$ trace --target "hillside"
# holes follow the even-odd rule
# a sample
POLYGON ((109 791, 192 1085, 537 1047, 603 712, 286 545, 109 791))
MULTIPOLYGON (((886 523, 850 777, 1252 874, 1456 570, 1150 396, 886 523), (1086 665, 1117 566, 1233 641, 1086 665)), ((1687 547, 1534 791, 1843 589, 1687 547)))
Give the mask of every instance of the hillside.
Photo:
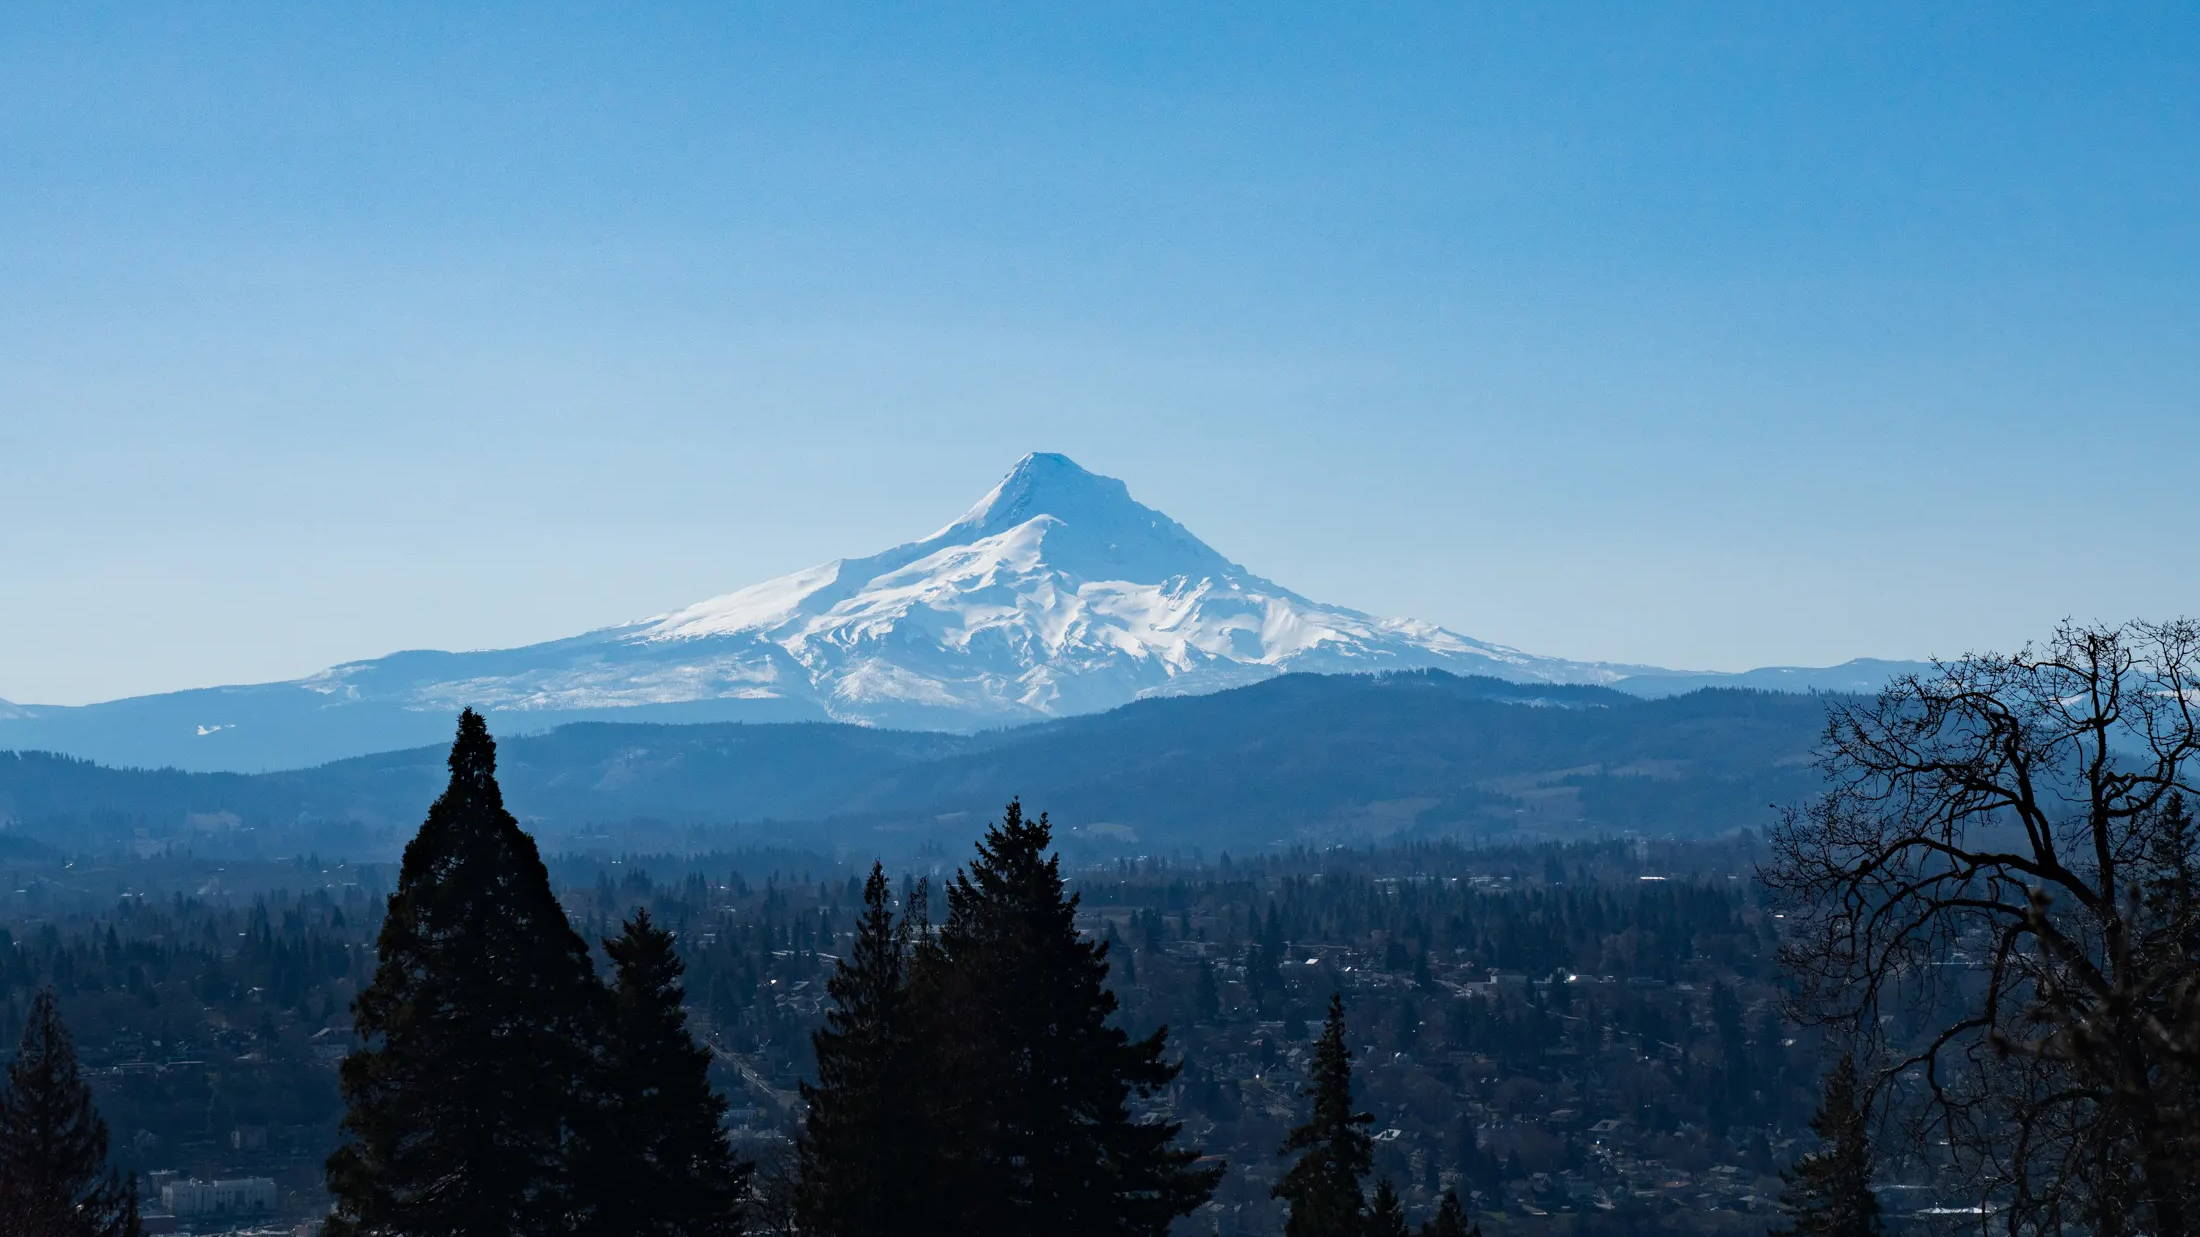
MULTIPOLYGON (((1823 699, 1791 694, 1711 689, 1652 701, 1597 687, 1527 685, 1427 671, 1370 676, 1290 675, 1213 695, 1145 700, 1105 713, 971 735, 895 731, 830 723, 653 725, 577 724, 500 743, 501 774, 514 810, 553 841, 638 849, 740 838, 863 847, 885 834, 913 846, 934 835, 959 838, 1010 794, 1060 811, 1069 836, 1084 845, 1156 852, 1398 837, 1579 836, 1623 831, 1695 836, 1765 824, 1768 804, 1808 795, 1815 778, 1807 760, 1823 719, 1823 699)), ((69 848, 192 846, 201 850, 282 853, 311 848, 362 856, 393 853, 444 779, 440 744, 277 773, 253 775, 115 769, 47 754, 0 754, 0 815, 12 836, 69 848)))

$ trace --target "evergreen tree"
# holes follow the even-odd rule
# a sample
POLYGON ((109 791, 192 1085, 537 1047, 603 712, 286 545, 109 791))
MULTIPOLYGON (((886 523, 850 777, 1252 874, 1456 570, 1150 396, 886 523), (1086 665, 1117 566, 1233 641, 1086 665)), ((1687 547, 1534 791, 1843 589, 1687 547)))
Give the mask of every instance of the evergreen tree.
POLYGON ((1436 1214, 1419 1231, 1418 1237, 1480 1237, 1479 1225, 1469 1225, 1463 1208, 1455 1191, 1447 1190, 1442 1195, 1436 1214))
POLYGON ((944 1153, 935 1172, 949 1203, 947 1229, 964 1237, 1021 1237, 1039 1231, 1070 1237, 1159 1235, 1211 1196, 1221 1170, 1196 1167, 1197 1151, 1176 1146, 1179 1123, 1135 1120, 1129 1102, 1168 1085, 1180 1068, 1165 1061, 1166 1028, 1135 1041, 1112 1022, 1118 1002, 1107 986, 1108 946, 1080 939, 1074 921, 1078 898, 1066 894, 1046 816, 1030 819, 1013 800, 978 845, 976 858, 949 886, 947 919, 915 952, 914 989, 937 1090, 927 1107, 945 1127, 930 1142, 944 1153))
POLYGON ((464 711, 449 758, 450 781, 406 851, 379 937, 377 972, 353 1006, 361 1047, 342 1063, 345 1140, 327 1163, 334 1213, 323 1231, 330 1237, 510 1237, 518 1232, 540 1237, 582 1230, 592 1201, 574 1161, 603 1106, 601 1049, 608 1003, 583 943, 556 902, 535 844, 505 808, 495 777, 495 747, 481 716, 464 711))
POLYGON ((1882 1231, 1879 1204, 1869 1185, 1874 1161, 1868 1139, 1867 1116, 1860 1096, 1852 1057, 1845 1053, 1825 1080, 1822 1103, 1810 1126, 1822 1142, 1821 1150, 1804 1155, 1783 1177, 1787 1184, 1780 1201, 1793 1226, 1776 1232, 1776 1237, 1877 1237, 1882 1231))
POLYGON ((139 1237, 136 1187, 119 1180, 106 1164, 109 1132, 95 1108, 89 1086, 82 1080, 72 1040, 59 1016, 53 990, 41 989, 33 999, 17 1056, 7 1072, 7 1090, 0 1098, 0 1232, 12 1237, 139 1237))
MULTIPOLYGON (((1704 1095, 1715 1122, 1722 1130, 1734 1107, 1746 1104, 1752 1085, 1753 1068, 1744 1027, 1744 1010, 1732 986, 1714 979, 1710 990, 1709 1005, 1710 1019, 1718 1047, 1720 1067, 1706 1081, 1704 1095)), ((1765 1083, 1770 1086, 1774 1080, 1768 1078, 1765 1083)))
POLYGON ((818 1082, 800 1085, 809 1115, 797 1147, 799 1178, 793 1200, 798 1231, 818 1237, 858 1237, 904 1230, 928 1217, 935 1184, 917 1125, 927 1116, 915 1090, 920 1068, 911 1035, 907 966, 917 915, 914 905, 898 925, 889 906, 890 888, 882 867, 876 863, 863 888, 864 907, 850 949, 826 984, 833 1006, 812 1038, 818 1082))
POLYGON ((1121 982, 1134 991, 1137 985, 1136 956, 1135 950, 1125 943, 1110 922, 1106 929, 1106 941, 1111 959, 1118 959, 1121 982))
POLYGON ((1202 957, 1199 963, 1195 981, 1194 1006, 1197 1023, 1211 1025, 1219 1019, 1221 1010, 1220 991, 1212 963, 1202 957))
MULTIPOLYGON (((2200 832, 2182 795, 2173 791, 2146 825, 2141 892, 2141 945, 2155 969, 2167 976, 2184 977, 2200 959, 2200 832)), ((2174 980, 2159 986, 2174 989, 2174 980)))
POLYGON ((671 934, 653 924, 646 910, 639 910, 604 947, 616 969, 606 1047, 605 1095, 609 1105, 587 1176, 596 1233, 635 1237, 728 1237, 741 1231, 740 1214, 752 1166, 733 1155, 723 1123, 727 1104, 708 1083, 710 1051, 696 1043, 688 1028, 681 963, 671 934))
POLYGON ((1386 1177, 1380 1179, 1369 1206, 1365 1231, 1368 1237, 1411 1237, 1402 1202, 1390 1180, 1386 1177))
POLYGON ((1287 1237, 1339 1237, 1361 1231, 1366 1214, 1359 1181, 1371 1168, 1372 1146, 1366 1129, 1372 1114, 1352 1110, 1350 1057, 1345 1038, 1344 1010, 1341 995, 1333 993, 1322 1033, 1316 1042, 1311 1076, 1303 1094, 1312 1101, 1308 1120, 1291 1131, 1281 1151, 1302 1153, 1270 1192, 1288 1203, 1287 1237))

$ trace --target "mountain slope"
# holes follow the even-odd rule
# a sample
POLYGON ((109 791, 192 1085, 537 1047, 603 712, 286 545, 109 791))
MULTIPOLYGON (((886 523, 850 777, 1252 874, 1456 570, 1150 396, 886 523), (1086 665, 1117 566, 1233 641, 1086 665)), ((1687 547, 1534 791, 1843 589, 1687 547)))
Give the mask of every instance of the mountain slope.
POLYGON ((1624 671, 1530 656, 1423 624, 1379 620, 1356 611, 1311 601, 1226 559, 1167 516, 1135 502, 1122 482, 1088 473, 1059 454, 1029 456, 963 516, 930 536, 869 558, 832 563, 687 608, 618 635, 632 646, 701 648, 716 640, 744 640, 802 666, 822 708, 836 719, 905 726, 967 727, 1094 711, 1146 695, 1200 693, 1290 670, 1336 671, 1429 666, 1545 681, 1612 681, 1624 671))
MULTIPOLYGON (((500 776, 514 811, 555 846, 596 845, 618 850, 767 843, 866 849, 960 842, 1011 793, 1053 810, 1082 845, 1160 852, 1406 836, 1584 835, 1629 829, 1658 834, 1708 833, 1765 823, 1769 803, 1803 799, 1816 785, 1807 757, 1824 721, 1824 702, 1792 694, 1716 690, 1652 701, 1593 686, 1555 687, 1422 672, 1364 676, 1291 675, 1206 696, 1151 699, 1099 714, 971 735, 895 731, 838 724, 572 725, 534 736, 499 736, 500 776)), ((253 775, 117 770, 56 756, 0 754, 0 835, 74 848, 185 843, 203 852, 322 853, 363 858, 394 854, 442 784, 445 746, 438 744, 291 771, 253 775)))
MULTIPOLYGON (((1525 682, 1619 684, 1654 695, 1723 678, 1541 657, 1412 621, 1385 619, 1310 600, 1227 559, 1167 516, 1135 501, 1121 481, 1091 474, 1061 455, 1032 454, 959 518, 928 536, 865 558, 837 560, 648 619, 523 648, 470 652, 411 651, 337 666, 302 680, 134 698, 85 707, 0 709, 0 747, 44 748, 116 763, 238 770, 292 767, 437 739, 460 707, 481 707, 506 734, 575 722, 840 721, 895 728, 968 731, 1099 711, 1145 697, 1211 692, 1292 671, 1347 672, 1430 668, 1525 682)), ((1811 687, 1810 672, 1796 672, 1782 686, 1811 687)))

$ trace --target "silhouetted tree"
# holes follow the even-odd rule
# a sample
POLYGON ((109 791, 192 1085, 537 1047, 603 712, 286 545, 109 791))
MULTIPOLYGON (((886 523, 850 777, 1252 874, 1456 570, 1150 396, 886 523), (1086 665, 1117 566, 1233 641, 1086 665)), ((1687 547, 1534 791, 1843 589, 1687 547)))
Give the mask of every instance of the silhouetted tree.
POLYGON ((1971 657, 1896 680, 1871 703, 1832 706, 1820 759, 1831 788, 1815 802, 1786 813, 1764 878, 1789 909, 1783 958, 1800 981, 1798 1013, 1863 1035, 1889 1059, 1888 1076, 1923 1080, 1901 1129, 1999 1208, 2011 1230, 2114 1232, 2128 1223, 2155 1237, 2187 1237, 2196 1230, 2195 1068, 2200 1066, 2200 980, 2191 958, 2148 924, 2147 883, 2161 857, 2186 848, 2182 807, 2200 761, 2200 622, 2064 625, 2045 646, 1971 657), (1959 984, 1937 963, 1969 941, 1982 942, 1959 984))
POLYGON ((7 1090, 0 1098, 0 1232, 12 1237, 140 1237, 135 1184, 121 1182, 107 1166, 108 1129, 96 1111, 90 1089, 81 1076, 72 1040, 59 1016, 53 991, 48 987, 34 997, 17 1056, 7 1072, 7 1090))
POLYGON ((1074 922, 1078 899, 1065 891, 1046 816, 1030 819, 1013 800, 978 845, 976 859, 948 885, 948 915, 933 939, 919 944, 913 964, 925 1046, 935 1061, 929 1110, 944 1124, 933 1145, 946 1150, 937 1175, 950 1202, 948 1230, 971 1237, 1008 1237, 1043 1232, 1075 1237, 1163 1233, 1211 1196, 1221 1169, 1195 1166, 1199 1152, 1175 1145, 1180 1123, 1134 1120, 1129 1101, 1167 1086, 1179 1069, 1165 1060, 1166 1028, 1134 1042, 1112 1022, 1118 1002, 1107 986, 1108 946, 1080 938, 1074 922))
POLYGON ((573 1164, 604 1105, 601 1050, 608 1000, 583 944, 555 899, 535 844, 505 808, 495 777, 495 745, 480 714, 464 711, 449 758, 450 780, 406 852, 378 942, 378 971, 353 1006, 361 1046, 341 1066, 345 1140, 327 1164, 334 1211, 324 1231, 330 1236, 540 1237, 584 1229, 589 1200, 573 1164))
POLYGON ((1301 1154, 1272 1189, 1272 1196, 1285 1200, 1289 1209, 1285 1237, 1330 1237, 1362 1231, 1366 1208, 1359 1183, 1372 1165, 1372 1146, 1365 1128, 1372 1120, 1371 1114, 1352 1110, 1351 1071, 1341 994, 1332 993, 1324 1026, 1315 1046, 1309 1081, 1303 1093, 1311 1102, 1308 1119, 1290 1132, 1281 1151, 1301 1154))
POLYGON ((921 1062, 912 1040, 907 973, 913 913, 897 924, 889 904, 890 888, 882 867, 875 863, 863 889, 864 906, 851 946, 826 984, 833 1005, 812 1037, 818 1083, 800 1085, 809 1112, 798 1146, 799 1179, 793 1197, 799 1231, 824 1237, 857 1237, 905 1231, 928 1216, 936 1185, 921 1125, 929 1116, 919 1096, 921 1062))
POLYGON ((1822 1103, 1810 1125, 1821 1141, 1820 1150, 1804 1155, 1783 1177, 1787 1184, 1780 1201, 1793 1226, 1775 1232, 1775 1237, 1877 1237, 1882 1231, 1879 1202, 1869 1186, 1874 1164, 1868 1138, 1867 1113, 1860 1098, 1852 1055, 1844 1054, 1825 1078, 1822 1103))
POLYGON ((1364 1231, 1368 1237, 1411 1237, 1402 1202, 1390 1180, 1386 1177, 1380 1179, 1369 1206, 1364 1231))
POLYGON ((637 1237, 728 1237, 741 1231, 741 1208, 752 1166, 733 1155, 723 1124, 727 1103, 709 1085, 710 1052, 691 1036, 684 1007, 683 968, 671 934, 653 924, 646 910, 639 910, 604 947, 615 967, 605 1066, 606 1120, 581 1185, 589 1200, 597 1233, 637 1237))

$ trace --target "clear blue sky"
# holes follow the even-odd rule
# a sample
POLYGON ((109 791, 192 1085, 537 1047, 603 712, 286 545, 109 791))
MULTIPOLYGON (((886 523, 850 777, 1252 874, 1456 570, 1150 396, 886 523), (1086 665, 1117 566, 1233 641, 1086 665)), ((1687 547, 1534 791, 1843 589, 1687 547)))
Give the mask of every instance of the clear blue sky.
POLYGON ((2040 635, 2056 618, 2200 611, 2200 9, 2182 4, 632 6, 23 4, 0 16, 0 697, 54 703, 289 675, 399 648, 519 644, 669 608, 802 565, 919 536, 954 515, 1027 449, 1057 450, 1117 477, 1233 557, 1310 595, 1559 654, 1711 668, 1955 652, 2040 635))

